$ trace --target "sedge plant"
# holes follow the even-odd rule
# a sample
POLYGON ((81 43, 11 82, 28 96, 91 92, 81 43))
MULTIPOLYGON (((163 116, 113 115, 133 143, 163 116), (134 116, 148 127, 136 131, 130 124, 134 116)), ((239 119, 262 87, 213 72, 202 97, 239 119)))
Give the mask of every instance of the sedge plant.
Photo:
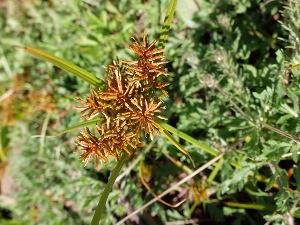
MULTIPOLYGON (((106 67, 106 74, 103 80, 98 79, 97 77, 83 69, 65 60, 58 58, 43 51, 29 47, 22 48, 27 52, 39 58, 47 61, 81 78, 93 86, 90 90, 90 95, 75 100, 82 105, 76 106, 81 112, 82 118, 88 120, 75 126, 58 133, 57 135, 96 123, 95 129, 98 134, 94 134, 88 127, 77 139, 76 144, 80 148, 77 152, 81 153, 80 159, 86 165, 93 158, 94 166, 98 167, 99 162, 103 164, 112 158, 116 160, 117 164, 111 175, 101 196, 92 221, 93 225, 98 224, 104 211, 106 200, 118 175, 128 156, 140 147, 141 131, 152 139, 160 133, 162 134, 191 159, 189 154, 174 138, 170 133, 174 134, 215 157, 216 161, 223 156, 220 152, 200 142, 194 138, 161 121, 166 119, 161 114, 165 108, 161 97, 168 97, 168 82, 160 82, 157 78, 168 75, 163 66, 168 62, 164 58, 165 44, 177 2, 172 0, 169 5, 157 47, 156 46, 157 40, 149 42, 146 32, 138 36, 133 36, 133 43, 128 47, 137 54, 137 61, 119 61, 117 57, 111 65, 106 67)), ((233 109, 242 115, 252 127, 260 126, 280 134, 299 144, 298 138, 261 121, 257 123, 237 105, 219 85, 215 84, 211 86, 221 92, 224 98, 228 100, 233 109)), ((249 171, 237 162, 231 160, 230 164, 246 178, 253 177, 260 181, 268 183, 269 188, 277 186, 276 180, 267 179, 259 174, 249 171)), ((226 202, 226 205, 233 207, 241 207, 261 210, 267 207, 260 205, 250 205, 226 202)), ((212 172, 208 179, 208 183, 212 183, 223 163, 222 158, 212 172)), ((250 168, 254 169, 258 164, 259 167, 267 163, 263 160, 250 168)), ((205 192, 201 198, 207 199, 208 197, 205 192)), ((197 200, 194 206, 200 204, 202 200, 197 200)), ((300 66, 296 65, 289 68, 296 69, 300 66)))
POLYGON ((154 47, 158 39, 150 43, 145 32, 141 42, 138 37, 133 36, 133 43, 129 48, 135 52, 139 58, 135 61, 121 61, 115 59, 112 65, 106 67, 107 72, 104 79, 100 80, 92 74, 77 66, 65 60, 47 53, 41 50, 30 47, 22 48, 27 52, 75 75, 96 87, 96 89, 90 88, 90 96, 85 96, 85 99, 77 99, 75 100, 83 105, 76 107, 81 110, 82 118, 89 120, 59 133, 60 134, 91 124, 96 123, 97 135, 93 134, 89 128, 85 128, 85 132, 82 132, 76 141, 76 145, 80 146, 81 149, 77 151, 82 153, 80 158, 86 166, 93 156, 94 160, 94 165, 97 169, 99 163, 107 163, 110 157, 114 159, 118 162, 102 194, 91 224, 98 224, 102 215, 107 197, 116 178, 128 156, 133 150, 137 149, 140 143, 140 136, 143 129, 145 134, 150 136, 151 140, 161 132, 181 151, 187 155, 192 160, 189 154, 183 148, 168 132, 164 127, 165 124, 160 122, 159 119, 166 119, 159 113, 164 109, 162 99, 163 96, 168 96, 168 92, 164 89, 169 83, 156 80, 162 75, 167 77, 167 74, 163 67, 167 63, 164 59, 163 54, 170 26, 174 13, 177 1, 172 0, 169 5, 159 40, 159 47, 154 47))

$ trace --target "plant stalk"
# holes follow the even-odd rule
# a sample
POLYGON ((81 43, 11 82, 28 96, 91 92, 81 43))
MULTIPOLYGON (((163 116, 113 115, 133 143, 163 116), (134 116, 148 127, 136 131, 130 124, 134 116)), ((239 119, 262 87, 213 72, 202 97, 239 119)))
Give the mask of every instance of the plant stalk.
POLYGON ((121 157, 115 168, 112 173, 102 193, 98 204, 96 209, 92 220, 91 225, 98 225, 104 210, 105 204, 107 200, 108 196, 117 177, 121 169, 125 162, 128 157, 128 153, 124 152, 121 157))

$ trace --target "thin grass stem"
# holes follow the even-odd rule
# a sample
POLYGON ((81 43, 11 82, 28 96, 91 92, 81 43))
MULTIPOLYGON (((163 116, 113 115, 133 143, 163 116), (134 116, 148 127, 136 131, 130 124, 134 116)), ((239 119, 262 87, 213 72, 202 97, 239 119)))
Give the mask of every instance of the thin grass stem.
POLYGON ((91 225, 98 225, 104 210, 107 199, 109 194, 118 175, 127 158, 128 158, 128 153, 124 152, 117 164, 110 177, 101 195, 99 202, 97 206, 92 220, 91 225))
POLYGON ((42 128, 40 141, 39 151, 39 155, 42 155, 44 150, 44 146, 45 138, 46 133, 49 121, 51 117, 52 113, 51 111, 48 111, 44 120, 42 128))

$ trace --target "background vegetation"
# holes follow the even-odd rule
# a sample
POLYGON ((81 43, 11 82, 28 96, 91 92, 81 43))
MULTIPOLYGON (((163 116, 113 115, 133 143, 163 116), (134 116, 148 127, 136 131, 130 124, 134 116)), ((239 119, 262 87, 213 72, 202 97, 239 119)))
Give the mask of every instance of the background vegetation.
MULTIPOLYGON (((147 224, 213 224, 263 224, 267 222, 277 224, 297 224, 300 181, 297 135, 300 129, 298 122, 299 104, 299 71, 285 69, 291 65, 299 64, 299 2, 292 0, 283 2, 254 0, 186 1, 178 2, 165 53, 169 75, 165 80, 171 83, 168 87, 169 97, 164 99, 167 108, 165 112, 169 124, 216 150, 226 153, 224 159, 164 198, 168 202, 174 204, 185 198, 189 199, 178 208, 171 208, 160 203, 153 204, 141 214, 130 219, 126 224, 137 224, 139 220, 147 224)), ((7 179, 2 179, 1 224, 89 224, 100 195, 115 164, 114 160, 95 171, 91 162, 84 168, 78 157, 74 143, 79 130, 50 139, 45 137, 76 124, 80 121, 80 115, 75 109, 74 97, 81 97, 89 92, 89 85, 50 64, 31 57, 22 51, 16 50, 13 46, 34 46, 68 60, 101 78, 104 74, 103 65, 109 65, 117 55, 121 60, 134 57, 127 47, 133 34, 140 36, 145 29, 151 41, 158 37, 168 3, 166 0, 134 1, 53 0, 43 1, 16 0, 0 2, 0 28, 2 32, 0 39, 0 98, 1 146, 0 153, 2 174, 5 168, 13 178, 13 185, 9 186, 7 179), (13 193, 2 193, 6 186, 13 188, 13 193), (43 135, 39 138, 31 138, 35 135, 43 135)), ((109 197, 101 224, 113 224, 153 198, 142 184, 138 170, 156 193, 160 193, 186 176, 193 168, 191 161, 161 135, 152 142, 146 138, 141 149, 135 153, 125 165, 117 182, 109 197), (144 157, 144 164, 138 163, 144 157)), ((198 147, 174 136, 190 153, 198 168, 213 157, 198 147)))

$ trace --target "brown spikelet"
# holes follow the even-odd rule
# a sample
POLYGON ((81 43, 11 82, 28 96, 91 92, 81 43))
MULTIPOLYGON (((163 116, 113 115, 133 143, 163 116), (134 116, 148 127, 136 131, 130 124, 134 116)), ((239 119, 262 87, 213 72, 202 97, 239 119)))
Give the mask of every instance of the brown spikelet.
POLYGON ((101 138, 97 138, 94 134, 93 135, 87 127, 86 131, 81 133, 82 136, 79 136, 75 143, 79 146, 81 146, 83 150, 79 150, 76 152, 82 152, 84 153, 80 156, 80 160, 81 160, 85 163, 85 167, 87 164, 93 155, 94 157, 94 166, 97 167, 98 165, 98 158, 99 158, 101 162, 105 163, 108 161, 107 157, 105 153, 106 143, 101 140, 101 138))
POLYGON ((85 96, 85 100, 84 100, 77 98, 74 100, 82 104, 84 105, 82 106, 76 106, 77 109, 82 109, 82 111, 80 113, 82 114, 82 118, 86 119, 90 119, 97 115, 101 113, 104 107, 104 103, 99 96, 96 91, 91 88, 90 90, 91 96, 92 97, 85 96))
POLYGON ((142 127, 145 131, 145 133, 150 135, 151 140, 153 140, 153 134, 158 135, 159 133, 157 127, 162 127, 155 121, 155 117, 161 118, 162 119, 166 119, 156 114, 160 112, 165 108, 163 107, 158 107, 160 106, 162 102, 155 103, 155 102, 147 99, 143 99, 142 96, 139 100, 135 99, 131 99, 131 104, 125 104, 129 111, 124 113, 120 115, 120 117, 128 121, 128 122, 131 126, 136 127, 136 132, 141 132, 142 127))
POLYGON ((156 40, 149 44, 147 35, 143 32, 143 39, 141 43, 136 36, 132 37, 133 43, 129 48, 135 52, 138 56, 138 60, 134 61, 123 61, 120 63, 118 59, 114 60, 112 65, 106 67, 106 74, 104 80, 106 86, 104 90, 98 91, 90 89, 90 97, 86 96, 84 100, 80 99, 75 100, 83 105, 76 108, 83 110, 81 112, 83 119, 90 119, 96 116, 99 116, 104 119, 95 127, 99 134, 97 138, 88 128, 77 139, 76 144, 82 148, 79 152, 83 152, 80 158, 86 165, 93 155, 94 157, 94 166, 98 167, 98 160, 102 163, 106 163, 110 157, 117 161, 123 152, 130 153, 137 148, 140 143, 141 131, 144 131, 153 140, 154 136, 159 134, 158 128, 161 128, 156 119, 166 119, 159 114, 166 108, 161 106, 162 102, 161 100, 162 96, 168 96, 167 91, 163 90, 169 83, 157 81, 157 78, 161 75, 167 76, 167 74, 162 66, 168 62, 164 60, 163 50, 158 50, 155 46, 156 40), (159 96, 157 90, 161 93, 159 96))

